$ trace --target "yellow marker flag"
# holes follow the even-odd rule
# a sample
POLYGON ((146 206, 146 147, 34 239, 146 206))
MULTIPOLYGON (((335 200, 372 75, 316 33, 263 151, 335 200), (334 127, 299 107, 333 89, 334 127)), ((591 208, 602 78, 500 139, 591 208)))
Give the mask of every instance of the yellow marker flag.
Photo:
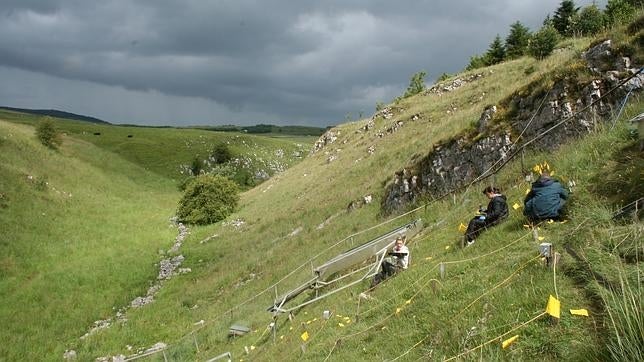
POLYGON ((256 347, 253 345, 251 345, 250 348, 251 351, 255 349, 256 347))
POLYGON ((462 223, 461 222, 458 228, 458 229, 461 233, 465 233, 466 229, 467 229, 466 225, 465 225, 462 223))
POLYGON ((397 315, 401 312, 401 308, 396 308, 395 314, 397 315))
POLYGON ((527 189, 525 193, 526 195, 530 193, 531 189, 527 189))
POLYGON ((570 309, 570 313, 573 315, 577 315, 584 316, 588 317, 589 315, 588 311, 585 309, 575 309, 577 310, 570 309))
POLYGON ((306 331, 300 336, 303 341, 305 342, 309 339, 309 335, 307 331, 306 331))
POLYGON ((425 260, 429 260, 428 261, 432 259, 434 257, 431 256, 429 256, 425 258, 425 260))
POLYGON ((520 204, 516 203, 514 203, 512 207, 513 207, 514 210, 516 210, 520 208, 521 206, 520 204))
POLYGON ((516 335, 502 342, 502 348, 504 349, 511 345, 513 343, 518 339, 519 335, 516 335))
POLYGON ((410 299, 406 301, 405 304, 407 305, 411 304, 411 299, 410 299))
POLYGON ((527 229, 530 229, 531 227, 531 226, 527 224, 523 224, 523 227, 527 229))
POLYGON ((281 335, 280 338, 281 340, 284 339, 284 335, 281 335))
POLYGON ((560 301, 551 295, 550 294, 549 299, 546 308, 546 313, 554 317, 559 319, 560 317, 560 301))
POLYGON ((541 241, 545 240, 545 237, 541 236, 540 237, 539 235, 538 240, 541 241))
POLYGON ((345 325, 342 323, 338 323, 339 328, 340 327, 344 327, 345 325))
POLYGON ((551 219, 548 219, 547 222, 549 224, 551 224, 555 222, 551 219))

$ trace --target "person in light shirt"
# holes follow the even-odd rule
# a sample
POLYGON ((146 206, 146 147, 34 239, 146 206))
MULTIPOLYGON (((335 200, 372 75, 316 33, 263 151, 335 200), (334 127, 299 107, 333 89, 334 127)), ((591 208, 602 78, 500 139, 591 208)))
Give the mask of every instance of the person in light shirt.
POLYGON ((403 237, 398 237, 391 251, 388 252, 388 256, 383 261, 381 265, 381 271, 373 278, 372 287, 384 280, 400 271, 408 268, 409 264, 409 249, 405 245, 403 237))

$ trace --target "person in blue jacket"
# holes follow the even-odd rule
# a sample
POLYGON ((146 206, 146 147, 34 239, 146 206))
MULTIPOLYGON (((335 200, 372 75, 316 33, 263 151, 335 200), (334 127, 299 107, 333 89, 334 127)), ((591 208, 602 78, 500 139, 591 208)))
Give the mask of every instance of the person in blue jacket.
POLYGON ((556 180, 552 178, 548 172, 542 172, 540 178, 532 184, 531 190, 526 196, 524 202, 524 214, 531 222, 537 222, 548 219, 559 220, 562 216, 562 212, 568 198, 568 193, 564 187, 556 180))
POLYGON ((479 214, 470 220, 465 235, 465 246, 469 246, 473 244, 475 240, 481 232, 483 230, 490 226, 495 225, 504 219, 508 216, 508 208, 506 198, 506 196, 502 195, 500 190, 496 187, 488 186, 483 190, 483 194, 490 200, 486 209, 480 209, 479 214))

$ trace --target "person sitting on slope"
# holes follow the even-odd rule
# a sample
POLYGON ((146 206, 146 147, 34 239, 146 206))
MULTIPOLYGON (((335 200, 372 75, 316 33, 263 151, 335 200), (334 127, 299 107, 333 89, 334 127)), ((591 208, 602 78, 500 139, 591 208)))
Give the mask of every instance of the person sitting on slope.
POLYGON ((475 216, 469 223, 464 237, 466 245, 464 246, 469 246, 473 244, 480 233, 486 228, 497 224, 508 216, 508 208, 506 200, 506 196, 502 195, 500 190, 496 187, 488 186, 483 190, 483 194, 490 200, 485 210, 479 209, 479 215, 475 216))
POLYGON ((404 237, 398 237, 392 249, 388 254, 389 256, 385 258, 381 264, 381 269, 380 273, 376 274, 372 283, 372 287, 373 287, 384 280, 400 271, 407 269, 409 265, 409 251, 408 247, 404 245, 404 237))
POLYGON ((526 196, 524 202, 524 215, 532 222, 538 222, 543 220, 552 219, 557 220, 561 219, 563 209, 568 198, 568 193, 564 187, 556 180, 551 177, 549 171, 543 171, 539 179, 532 184, 531 190, 526 196))

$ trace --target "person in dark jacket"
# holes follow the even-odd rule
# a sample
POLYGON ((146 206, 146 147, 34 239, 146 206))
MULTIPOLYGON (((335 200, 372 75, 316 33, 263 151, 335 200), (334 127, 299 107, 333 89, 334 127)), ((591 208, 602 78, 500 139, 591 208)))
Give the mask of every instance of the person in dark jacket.
POLYGON ((552 219, 557 220, 561 218, 563 208, 568 198, 568 193, 562 185, 556 180, 550 177, 549 172, 543 172, 538 180, 533 183, 531 190, 526 196, 524 202, 524 214, 531 222, 537 222, 548 219, 552 219))
POLYGON ((488 185, 483 191, 483 194, 490 200, 485 210, 481 209, 479 211, 479 215, 475 216, 469 223, 465 235, 466 246, 472 245, 480 233, 486 228, 497 224, 508 216, 508 208, 506 198, 499 189, 488 185))

